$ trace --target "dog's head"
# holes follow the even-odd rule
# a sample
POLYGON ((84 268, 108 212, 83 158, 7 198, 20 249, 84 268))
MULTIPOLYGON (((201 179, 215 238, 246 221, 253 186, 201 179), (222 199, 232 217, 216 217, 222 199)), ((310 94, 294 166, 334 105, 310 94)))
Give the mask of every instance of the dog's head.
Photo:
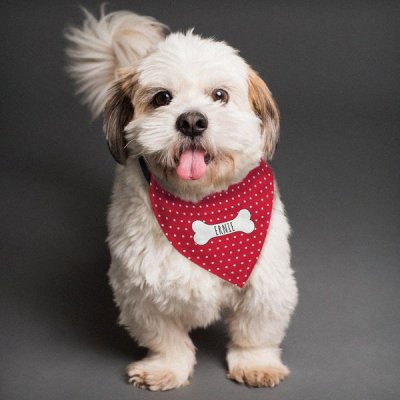
POLYGON ((151 172, 173 192, 191 196, 202 196, 214 191, 224 189, 231 184, 240 181, 263 158, 272 158, 278 138, 279 118, 278 109, 266 84, 246 63, 239 55, 237 51, 223 42, 202 38, 190 32, 171 34, 135 66, 118 70, 119 78, 110 90, 104 113, 104 127, 110 150, 117 162, 124 164, 127 158, 143 155, 151 172))

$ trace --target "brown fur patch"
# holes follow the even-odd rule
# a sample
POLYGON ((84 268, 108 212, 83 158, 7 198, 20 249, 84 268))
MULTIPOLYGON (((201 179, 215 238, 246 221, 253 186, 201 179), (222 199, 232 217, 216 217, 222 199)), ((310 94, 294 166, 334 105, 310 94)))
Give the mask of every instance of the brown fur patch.
POLYGON ((265 83, 254 70, 250 68, 248 76, 248 93, 249 101, 256 115, 260 118, 262 125, 262 132, 264 144, 264 151, 267 159, 272 159, 279 136, 279 111, 276 103, 274 100, 270 91, 265 83))
POLYGON ((104 112, 104 130, 110 151, 116 161, 121 164, 124 164, 127 156, 125 146, 124 129, 128 123, 132 120, 134 113, 134 109, 132 99, 134 93, 137 86, 137 78, 135 72, 131 70, 126 69, 122 70, 119 70, 120 78, 111 88, 109 91, 109 98, 106 104, 104 112))
POLYGON ((228 373, 227 377, 240 383, 243 383, 249 386, 256 387, 274 387, 278 385, 283 379, 289 375, 289 370, 283 366, 281 367, 257 366, 250 368, 235 368, 228 373))

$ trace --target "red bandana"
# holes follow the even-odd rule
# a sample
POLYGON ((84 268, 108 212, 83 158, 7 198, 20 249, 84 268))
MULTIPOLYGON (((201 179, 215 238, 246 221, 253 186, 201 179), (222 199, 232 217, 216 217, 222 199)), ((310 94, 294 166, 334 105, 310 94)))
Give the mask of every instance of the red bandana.
POLYGON ((259 166, 254 169, 239 183, 229 186, 227 190, 209 195, 196 203, 185 201, 173 195, 162 188, 152 176, 149 191, 153 211, 163 232, 173 247, 192 262, 223 279, 242 288, 248 279, 256 263, 262 248, 270 221, 274 191, 272 170, 262 159, 259 166))

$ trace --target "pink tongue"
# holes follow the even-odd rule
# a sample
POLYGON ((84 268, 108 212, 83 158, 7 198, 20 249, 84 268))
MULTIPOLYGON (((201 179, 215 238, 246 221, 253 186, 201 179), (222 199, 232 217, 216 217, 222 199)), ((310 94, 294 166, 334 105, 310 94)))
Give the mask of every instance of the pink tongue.
POLYGON ((179 164, 177 169, 177 173, 180 178, 186 180, 195 180, 201 178, 204 174, 206 170, 206 165, 204 159, 205 152, 200 150, 194 150, 188 149, 183 152, 180 157, 179 164))

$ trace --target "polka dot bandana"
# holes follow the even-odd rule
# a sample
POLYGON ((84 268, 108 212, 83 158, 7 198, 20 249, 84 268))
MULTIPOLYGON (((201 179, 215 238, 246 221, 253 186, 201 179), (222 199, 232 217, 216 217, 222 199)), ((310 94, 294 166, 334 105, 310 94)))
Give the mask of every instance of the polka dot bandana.
POLYGON ((254 169, 239 183, 229 186, 227 190, 209 195, 196 203, 182 200, 163 189, 152 176, 150 181, 149 194, 153 211, 164 234, 173 247, 188 259, 202 268, 241 288, 245 285, 258 259, 268 230, 272 208, 274 188, 272 169, 261 159, 259 166, 254 169))

